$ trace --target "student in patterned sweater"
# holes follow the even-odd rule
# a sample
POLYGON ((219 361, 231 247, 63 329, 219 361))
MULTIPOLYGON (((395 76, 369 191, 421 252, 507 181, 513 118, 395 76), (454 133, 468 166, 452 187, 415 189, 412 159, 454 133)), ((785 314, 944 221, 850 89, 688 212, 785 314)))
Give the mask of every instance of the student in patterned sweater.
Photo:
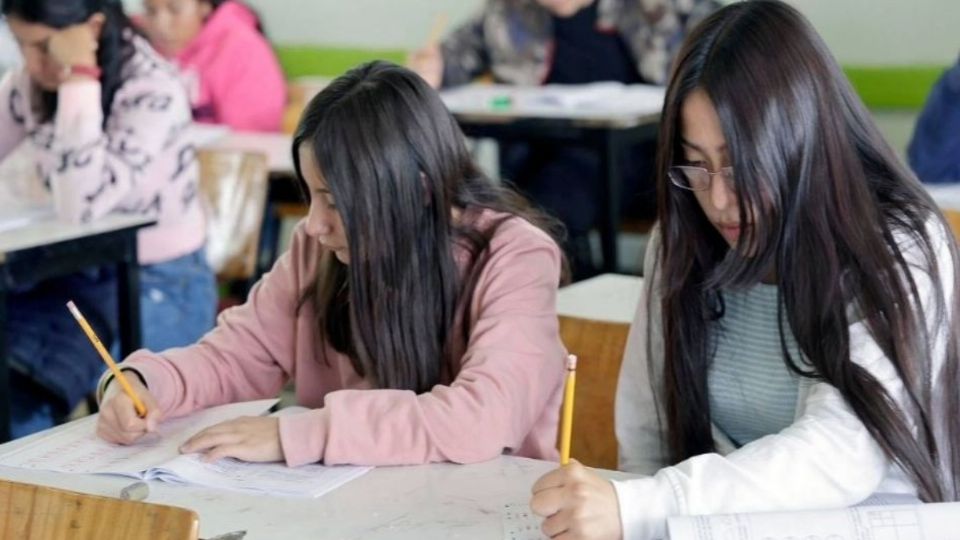
MULTIPOLYGON (((108 0, 2 0, 2 10, 23 53, 25 66, 7 73, 0 84, 0 160, 24 143, 60 220, 73 223, 91 222, 109 213, 139 214, 157 219, 157 225, 143 230, 138 236, 144 345, 149 349, 162 349, 193 341, 213 325, 215 298, 214 278, 204 260, 205 223, 197 194, 198 169, 188 129, 191 118, 186 96, 173 71, 132 28, 119 2, 108 0)), ((22 435, 50 425, 93 389, 102 364, 62 304, 73 297, 107 341, 116 333, 115 276, 111 268, 94 268, 75 276, 25 285, 8 299, 8 327, 12 373, 13 435, 22 435)))

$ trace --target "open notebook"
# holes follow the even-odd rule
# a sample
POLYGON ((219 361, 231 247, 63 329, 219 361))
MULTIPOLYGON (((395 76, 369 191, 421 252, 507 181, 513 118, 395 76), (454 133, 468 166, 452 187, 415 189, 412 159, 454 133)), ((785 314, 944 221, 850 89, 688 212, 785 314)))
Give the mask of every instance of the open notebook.
POLYGON ((214 407, 185 417, 165 421, 158 428, 158 433, 149 435, 134 445, 124 446, 107 443, 95 435, 97 415, 87 417, 39 436, 25 445, 0 456, 0 465, 69 473, 110 474, 142 479, 285 496, 318 497, 366 473, 371 467, 306 465, 292 469, 281 463, 250 463, 227 459, 207 464, 194 455, 181 455, 177 448, 199 430, 220 422, 242 416, 257 416, 267 411, 277 400, 262 400, 214 407))

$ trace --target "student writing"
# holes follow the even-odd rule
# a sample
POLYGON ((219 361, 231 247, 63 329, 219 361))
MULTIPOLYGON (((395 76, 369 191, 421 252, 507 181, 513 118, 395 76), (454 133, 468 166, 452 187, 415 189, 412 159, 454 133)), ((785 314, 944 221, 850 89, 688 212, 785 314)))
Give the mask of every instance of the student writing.
POLYGON ((778 1, 760 0, 731 4, 705 20, 685 43, 670 81, 660 131, 659 164, 660 224, 646 260, 645 287, 625 352, 617 394, 616 423, 621 468, 650 476, 611 484, 576 464, 547 474, 533 488, 532 510, 546 517, 542 528, 550 537, 662 539, 669 515, 836 508, 856 504, 875 491, 916 494, 924 501, 956 500, 960 471, 960 428, 955 413, 958 409, 957 248, 940 212, 918 181, 894 155, 821 39, 796 10, 778 1))

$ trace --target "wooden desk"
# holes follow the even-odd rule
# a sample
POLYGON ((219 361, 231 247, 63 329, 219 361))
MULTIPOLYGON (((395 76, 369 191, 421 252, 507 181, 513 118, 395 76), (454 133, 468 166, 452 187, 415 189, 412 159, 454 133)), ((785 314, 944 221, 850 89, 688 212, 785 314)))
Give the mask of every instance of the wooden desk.
POLYGON ((513 87, 501 85, 469 85, 442 92, 443 100, 468 137, 494 139, 498 141, 535 141, 566 142, 594 149, 600 158, 603 187, 599 205, 601 246, 603 255, 602 271, 617 272, 617 235, 620 224, 620 178, 619 161, 621 154, 637 143, 654 140, 657 136, 664 89, 642 85, 625 86, 621 94, 614 94, 602 105, 578 108, 546 104, 539 95, 551 91, 548 87, 513 87), (509 99, 510 106, 496 107, 492 103, 505 97, 509 99))
POLYGON ((20 285, 71 274, 93 266, 116 265, 119 291, 119 332, 121 352, 126 355, 140 347, 139 268, 137 257, 137 230, 153 224, 154 220, 138 216, 111 215, 86 225, 71 225, 55 221, 43 221, 24 227, 0 233, 0 443, 10 439, 9 375, 6 336, 6 292, 20 285))
MULTIPOLYGON (((263 496, 153 482, 148 502, 189 508, 199 515, 201 537, 209 537, 237 530, 247 530, 246 540, 347 539, 382 540, 503 539, 502 511, 504 504, 527 504, 532 484, 539 476, 556 467, 556 463, 506 456, 475 465, 438 464, 419 466, 378 468, 318 499, 263 496)), ((0 478, 114 497, 131 480, 112 476, 62 474, 5 467, 0 462, 0 478)), ((0 446, 4 453, 30 441, 35 435, 0 446)), ((612 471, 601 471, 610 478, 631 478, 629 474, 612 471)))

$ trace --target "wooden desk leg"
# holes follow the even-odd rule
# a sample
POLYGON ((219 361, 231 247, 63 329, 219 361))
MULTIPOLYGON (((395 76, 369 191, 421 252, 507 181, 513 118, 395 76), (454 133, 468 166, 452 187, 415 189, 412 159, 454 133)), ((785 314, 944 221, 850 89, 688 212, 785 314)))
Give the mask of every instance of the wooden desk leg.
POLYGON ((619 194, 620 188, 619 141, 615 130, 604 130, 600 136, 598 151, 600 156, 601 176, 604 181, 601 198, 599 227, 602 253, 603 257, 602 270, 606 273, 617 272, 618 266, 618 248, 617 243, 620 221, 620 205, 619 194))
POLYGON ((125 357, 142 346, 141 325, 139 265, 137 258, 137 232, 132 232, 127 235, 125 253, 122 261, 117 264, 118 294, 119 331, 121 356, 125 357))
POLYGON ((6 333, 7 307, 6 290, 0 285, 0 391, 0 436, 0 443, 6 442, 11 439, 11 405, 10 400, 9 357, 8 345, 6 333))

